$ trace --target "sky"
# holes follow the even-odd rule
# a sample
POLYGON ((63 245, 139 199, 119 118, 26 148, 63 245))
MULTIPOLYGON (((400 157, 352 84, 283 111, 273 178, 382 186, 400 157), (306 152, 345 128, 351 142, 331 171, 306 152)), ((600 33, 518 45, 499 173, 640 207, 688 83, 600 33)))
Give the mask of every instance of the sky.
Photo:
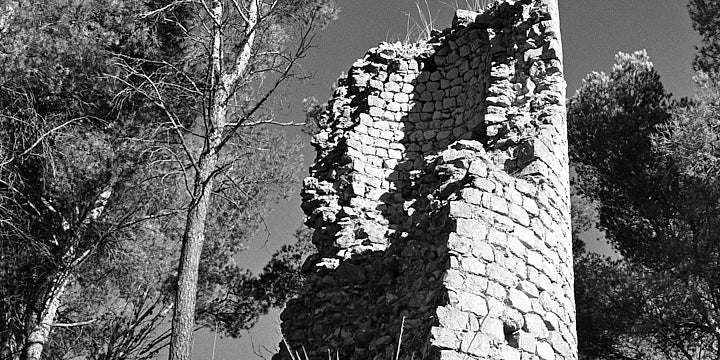
MULTIPOLYGON (((693 72, 691 64, 699 37, 693 32, 686 8, 686 0, 559 0, 565 75, 569 97, 579 88, 585 75, 594 71, 610 71, 616 53, 646 49, 667 90, 677 98, 693 96, 693 72)), ((330 95, 330 87, 343 71, 347 71, 355 60, 362 57, 367 50, 383 41, 394 41, 404 39, 407 32, 408 13, 418 19, 415 0, 336 0, 341 9, 338 20, 330 24, 315 42, 316 47, 303 63, 304 69, 315 75, 309 83, 294 87, 287 100, 293 107, 283 115, 282 121, 303 121, 301 99, 312 96, 324 102, 330 95)), ((282 244, 293 241, 293 233, 302 223, 303 215, 300 209, 299 188, 302 181, 298 180, 298 188, 291 199, 278 203, 266 220, 270 234, 261 229, 248 245, 249 249, 236 257, 238 262, 257 272, 282 244)), ((274 351, 279 341, 279 309, 262 318, 256 327, 241 339, 217 338, 214 360, 253 359, 271 358, 271 353, 258 349, 266 347, 274 351)), ((437 29, 445 28, 451 21, 454 11, 452 7, 445 4, 456 0, 428 0, 437 29)), ((195 337, 194 355, 195 359, 212 359, 214 339, 212 332, 203 331, 195 337)), ((305 138, 304 164, 309 167, 315 154, 305 138)), ((588 250, 607 251, 607 246, 598 241, 591 241, 587 244, 588 250)), ((294 137, 300 132, 290 129, 289 134, 294 137)), ((457 0, 463 5, 466 0, 457 0)), ((595 233, 588 236, 601 236, 595 233)))

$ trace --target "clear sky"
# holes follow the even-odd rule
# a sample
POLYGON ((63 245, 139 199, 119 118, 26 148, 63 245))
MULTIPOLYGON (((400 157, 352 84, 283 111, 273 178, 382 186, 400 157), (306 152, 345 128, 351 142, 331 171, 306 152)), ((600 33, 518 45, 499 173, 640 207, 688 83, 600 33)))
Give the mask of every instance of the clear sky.
MULTIPOLYGON (((646 49, 668 90, 677 97, 692 96, 693 90, 691 63, 699 37, 692 31, 684 0, 559 0, 566 77, 569 97, 579 87, 584 76, 593 71, 610 71, 615 53, 646 49)), ((330 96, 330 87, 343 71, 347 71, 354 60, 363 56, 366 50, 383 41, 404 39, 407 27, 407 12, 418 18, 414 0, 337 0, 341 8, 339 20, 331 24, 317 39, 317 47, 304 63, 305 69, 316 75, 311 83, 296 87, 287 97, 294 107, 283 120, 302 121, 301 100, 312 95, 323 102, 330 96)), ((260 231, 253 243, 248 244, 250 249, 237 257, 238 262, 257 272, 281 244, 292 240, 292 235, 303 220, 297 193, 291 200, 278 204, 267 220, 271 233, 266 244, 267 233, 260 231)), ((261 319, 258 326, 242 339, 218 339, 215 354, 215 360, 246 359, 262 359, 253 353, 250 340, 258 348, 264 346, 274 351, 279 339, 277 326, 279 310, 261 319)), ((454 10, 446 4, 455 0, 428 0, 438 28, 443 29, 451 21, 454 10)), ((213 336, 206 331, 196 337, 194 355, 195 359, 212 359, 213 336)), ((309 165, 314 157, 313 149, 308 145, 305 151, 305 164, 309 165)), ((590 243, 588 249, 600 248, 590 243)), ((269 359, 268 352, 261 352, 269 359)))

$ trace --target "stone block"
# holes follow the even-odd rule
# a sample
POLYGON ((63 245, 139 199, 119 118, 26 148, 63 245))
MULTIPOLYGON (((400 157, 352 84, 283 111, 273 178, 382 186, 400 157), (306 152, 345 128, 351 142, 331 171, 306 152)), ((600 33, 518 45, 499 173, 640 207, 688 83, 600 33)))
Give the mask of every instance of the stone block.
POLYGON ((533 194, 534 196, 537 191, 537 189, 534 185, 527 181, 522 179, 518 179, 515 185, 515 188, 522 193, 526 195, 532 196, 533 194))
POLYGON ((453 330, 442 327, 435 326, 431 328, 431 344, 441 349, 450 349, 455 350, 460 347, 460 339, 457 332, 453 330))
POLYGON ((517 205, 522 205, 523 196, 522 195, 518 190, 516 190, 513 183, 512 183, 505 187, 506 199, 507 197, 508 201, 517 205))
POLYGON ((503 214, 508 214, 508 205, 506 200, 505 199, 498 196, 492 196, 491 194, 490 199, 490 209, 498 213, 503 214))
MULTIPOLYGON (((483 178, 487 177, 487 165, 485 161, 483 160, 473 160, 468 170, 469 173, 478 177, 483 178)), ((486 189, 485 189, 485 191, 490 191, 486 189)))
POLYGON ((410 100, 409 96, 407 93, 401 92, 395 94, 393 100, 399 103, 408 103, 410 100))
POLYGON ((517 349, 509 345, 502 345, 500 349, 499 350, 499 358, 505 360, 521 360, 521 352, 517 349))
POLYGON ((438 320, 439 326, 443 328, 454 330, 464 331, 468 329, 471 315, 470 313, 464 312, 459 309, 455 307, 449 306, 444 306, 437 308, 436 313, 438 320))
POLYGON ((535 232, 522 225, 516 225, 513 229, 513 234, 518 237, 518 238, 527 248, 531 249, 536 248, 537 236, 535 232))
POLYGON ((536 352, 535 352, 538 357, 543 360, 555 360, 555 354, 550 344, 543 342, 538 342, 536 345, 536 352))
MULTIPOLYGON (((506 121, 507 119, 506 115, 502 114, 497 114, 489 113, 485 115, 483 119, 485 123, 492 124, 496 124, 501 123, 506 121)), ((493 136, 497 134, 497 131, 496 133, 492 135, 488 134, 490 136, 493 136)))
POLYGON ((525 226, 530 226, 530 219, 528 213, 521 207, 515 204, 511 203, 509 205, 509 216, 519 224, 525 226))
POLYGON ((525 321, 525 325, 524 330, 536 337, 540 339, 544 339, 548 337, 548 331, 544 321, 538 314, 534 313, 528 313, 524 315, 525 321))
MULTIPOLYGON (((383 160, 383 168, 394 170, 397 166, 398 165, 398 161, 394 159, 387 159, 383 160)), ((392 174, 391 172, 391 176, 388 176, 388 179, 393 180, 397 180, 398 176, 397 173, 393 172, 392 174), (390 177, 394 174, 394 178, 390 177)))
POLYGON ((368 83, 369 87, 379 90, 383 90, 384 86, 382 82, 378 80, 372 79, 374 80, 369 80, 368 83))
POLYGON ((553 283, 551 280, 547 275, 542 272, 540 272, 538 276, 537 284, 539 289, 544 290, 551 290, 554 286, 553 287, 553 283))
MULTIPOLYGON (((399 83, 403 81, 404 76, 400 73, 395 72, 397 73, 390 73, 387 80, 390 82, 399 83)), ((404 72, 407 70, 407 66, 406 62, 402 61, 397 62, 398 69, 399 71, 404 72), (401 68, 405 68, 404 70, 401 68)))
POLYGON ((389 91, 384 91, 380 93, 380 98, 384 101, 388 102, 392 102, 393 96, 394 98, 394 93, 389 91))
POLYGON ((372 107, 384 108, 386 105, 386 101, 379 97, 377 96, 371 95, 369 96, 368 97, 368 105, 372 107))
POLYGON ((463 352, 479 357, 485 357, 489 355, 491 346, 491 342, 489 337, 487 335, 476 332, 466 332, 462 334, 460 350, 463 352))
POLYGON ((507 295, 506 289, 503 285, 496 281, 489 281, 488 283, 486 295, 491 298, 501 300, 505 299, 507 295))
POLYGON ((515 289, 510 289, 508 296, 508 301, 509 305, 523 313, 529 313, 532 309, 531 302, 528 296, 523 292, 519 290, 515 289))
POLYGON ((538 298, 539 296, 539 292, 537 288, 532 282, 527 281, 524 281, 520 282, 517 288, 531 298, 538 298))
POLYGON ((472 219, 474 210, 473 206, 465 202, 459 201, 453 201, 449 203, 450 211, 450 216, 454 218, 459 218, 472 219))
MULTIPOLYGON (((385 91, 389 92, 396 93, 401 91, 401 86, 397 83, 393 81, 392 81, 385 83, 384 87, 385 91)), ((397 80, 399 79, 394 79, 397 80)))
POLYGON ((458 291, 456 294, 458 302, 456 306, 463 311, 469 312, 477 316, 483 316, 487 315, 488 311, 487 302, 483 296, 478 295, 468 292, 462 291, 458 291))
MULTIPOLYGON (((440 350, 439 355, 439 360, 469 360, 465 354, 460 353, 455 350, 440 350)), ((388 358, 392 358, 392 354, 391 357, 386 357, 388 358)))
MULTIPOLYGON (((367 126, 372 126, 374 120, 373 119, 370 115, 363 113, 359 114, 360 124, 367 126)), ((377 109, 380 109, 376 107, 374 107, 377 109)))
POLYGON ((466 278, 465 283, 467 288, 471 293, 478 294, 484 294, 487 290, 488 286, 488 282, 485 276, 486 274, 485 269, 485 265, 481 264, 476 270, 478 275, 466 274, 466 278))
POLYGON ((447 98, 443 99, 443 109, 453 109, 455 106, 456 108, 456 99, 451 97, 449 98, 447 98))
POLYGON ((523 197, 522 204, 523 208, 530 214, 537 216, 539 213, 539 209, 537 204, 534 199, 533 199, 529 197, 523 197))
POLYGON ((432 140, 436 138, 437 133, 436 131, 431 129, 432 130, 427 130, 423 132, 423 136, 425 140, 432 140))
MULTIPOLYGON (((447 243, 448 250, 461 254, 466 254, 470 252, 472 240, 466 236, 462 236, 458 234, 450 234, 448 238, 448 245, 447 243)), ((461 218, 457 220, 462 220, 461 218)))
POLYGON ((488 239, 491 244, 495 244, 504 247, 506 243, 507 238, 507 234, 494 228, 490 228, 487 235, 488 239))
POLYGON ((467 237, 474 240, 482 240, 486 238, 488 233, 487 224, 481 221, 472 219, 465 219, 461 218, 456 220, 456 228, 455 232, 459 235, 467 237))
POLYGON ((490 180, 483 178, 477 178, 473 180, 473 186, 486 192, 491 192, 496 188, 496 184, 490 180))
POLYGON ((544 321, 547 328, 551 331, 559 330, 560 328, 560 321, 559 317, 555 314, 551 312, 547 312, 544 316, 544 321))
POLYGON ((481 205, 482 204, 482 200, 483 192, 477 189, 473 188, 466 188, 461 191, 461 197, 466 201, 471 204, 477 205, 481 205))
POLYGON ((382 118, 384 114, 384 109, 379 107, 373 106, 371 106, 369 111, 369 115, 375 118, 382 118))
POLYGON ((508 236, 508 247, 512 253, 521 258, 525 258, 527 250, 525 246, 514 236, 508 236))
POLYGON ((384 117, 389 120, 395 120, 395 114, 392 114, 393 113, 397 112, 402 111, 402 105, 396 102, 389 102, 386 107, 387 111, 391 112, 391 114, 387 112, 384 113, 384 117))
POLYGON ((565 355, 573 354, 575 352, 571 348, 569 344, 565 341, 559 332, 555 331, 551 331, 548 336, 548 340, 552 347, 559 353, 565 355))
POLYGON ((485 274, 485 264, 473 256, 465 257, 461 258, 461 265, 462 269, 472 274, 485 274))
POLYGON ((481 321, 481 331, 485 334, 491 339, 499 340, 505 342, 504 326, 501 320, 496 318, 485 317, 481 321))
POLYGON ((535 352, 537 342, 535 336, 521 330, 518 334, 518 348, 523 351, 531 353, 535 352))
POLYGON ((459 290, 464 288, 464 284, 465 280, 464 277, 460 271, 452 269, 449 269, 445 274, 443 279, 443 283, 447 288, 452 289, 457 289, 459 290))
POLYGON ((402 158, 402 152, 399 150, 392 149, 388 150, 388 156, 392 159, 401 160, 402 158))
POLYGON ((475 20, 479 14, 479 13, 472 11, 462 9, 458 9, 455 13, 452 21, 453 27, 464 27, 469 25, 475 22, 475 20))
MULTIPOLYGON (((382 130, 379 134, 379 136, 381 139, 389 141, 393 139, 395 135, 395 133, 394 131, 386 130, 382 130)), ((389 142, 387 146, 389 149, 389 142)))
POLYGON ((491 245, 485 242, 480 242, 473 245, 472 255, 485 260, 489 262, 493 262, 495 258, 494 257, 494 253, 493 249, 491 245))
POLYGON ((496 281, 501 284, 508 287, 514 287, 517 281, 516 276, 507 269, 501 266, 496 263, 491 263, 486 266, 488 276, 490 280, 496 281))

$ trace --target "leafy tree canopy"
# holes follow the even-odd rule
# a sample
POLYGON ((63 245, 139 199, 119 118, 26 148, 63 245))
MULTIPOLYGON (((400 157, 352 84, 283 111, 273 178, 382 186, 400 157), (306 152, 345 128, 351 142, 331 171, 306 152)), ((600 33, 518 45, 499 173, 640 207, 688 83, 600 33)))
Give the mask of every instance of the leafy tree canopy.
POLYGON ((694 65, 697 70, 705 72, 720 72, 720 2, 716 0, 689 0, 688 6, 690 15, 693 22, 693 28, 701 35, 702 43, 698 48, 698 53, 695 59, 694 65))
MULTIPOLYGON (((184 2, 155 0, 139 1, 14 1, 1 4, 0 27, 0 323, 0 358, 27 357, 28 339, 45 326, 49 329, 39 343, 46 346, 45 356, 56 358, 84 357, 109 359, 148 358, 168 343, 168 321, 173 302, 180 239, 191 200, 192 162, 182 152, 199 153, 203 145, 203 107, 208 98, 188 90, 187 84, 201 84, 206 74, 197 9, 184 2), (163 107, 158 106, 157 98, 144 92, 157 84, 163 107)), ((237 336, 271 306, 279 305, 298 288, 298 279, 292 273, 298 265, 299 247, 283 248, 259 277, 251 275, 232 259, 260 224, 269 206, 289 193, 300 165, 300 144, 258 123, 272 119, 272 108, 253 114, 242 109, 256 105, 258 92, 250 86, 277 77, 271 66, 281 64, 286 53, 272 52, 297 40, 291 27, 302 27, 301 11, 316 11, 316 6, 331 6, 329 1, 280 1, 274 16, 258 33, 267 55, 255 57, 247 76, 239 86, 233 116, 252 115, 255 126, 237 128, 220 153, 210 205, 215 211, 208 217, 198 290, 198 326, 219 326, 227 334, 237 336)), ((242 29, 240 22, 227 28, 242 29)), ((241 44, 244 35, 235 38, 241 44)))
POLYGON ((576 256, 576 295, 578 303, 587 305, 578 308, 578 331, 581 353, 603 358, 685 358, 690 359, 717 358, 720 341, 717 322, 720 316, 716 305, 720 299, 720 280, 719 195, 715 173, 717 166, 714 146, 718 117, 717 106, 719 99, 715 81, 699 76, 698 94, 694 99, 671 103, 645 52, 618 54, 611 74, 591 73, 568 105, 570 155, 577 172, 576 188, 598 206, 598 226, 624 258, 616 261, 605 260, 593 255, 576 256))

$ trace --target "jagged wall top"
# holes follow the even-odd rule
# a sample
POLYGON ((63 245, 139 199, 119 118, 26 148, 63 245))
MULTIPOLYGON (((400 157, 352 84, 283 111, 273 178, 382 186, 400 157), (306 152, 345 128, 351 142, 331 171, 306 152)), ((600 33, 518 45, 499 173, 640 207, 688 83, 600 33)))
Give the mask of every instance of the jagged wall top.
POLYGON ((312 140, 319 154, 304 187, 304 209, 309 217, 306 224, 317 229, 314 240, 324 257, 341 259, 363 251, 384 249, 393 227, 393 219, 401 215, 412 195, 407 193, 427 164, 426 157, 438 153, 455 140, 470 139, 481 141, 496 163, 511 173, 552 171, 561 172, 564 159, 549 154, 544 161, 532 163, 552 146, 550 138, 560 138, 564 129, 564 119, 554 119, 564 112, 564 81, 562 75, 562 58, 558 27, 552 16, 558 12, 554 1, 500 1, 483 14, 458 10, 452 27, 436 34, 429 40, 415 44, 383 43, 367 52, 364 58, 355 62, 346 77, 340 79, 320 124, 321 130, 312 140))

